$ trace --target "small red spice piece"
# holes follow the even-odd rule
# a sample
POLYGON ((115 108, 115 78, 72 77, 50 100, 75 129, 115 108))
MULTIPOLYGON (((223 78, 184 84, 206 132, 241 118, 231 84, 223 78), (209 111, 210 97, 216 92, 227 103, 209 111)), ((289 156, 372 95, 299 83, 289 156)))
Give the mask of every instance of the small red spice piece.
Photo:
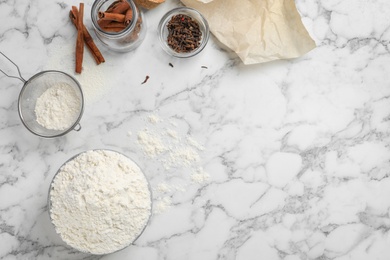
POLYGON ((145 84, 148 80, 150 77, 148 75, 144 78, 146 79, 140 84, 145 84))

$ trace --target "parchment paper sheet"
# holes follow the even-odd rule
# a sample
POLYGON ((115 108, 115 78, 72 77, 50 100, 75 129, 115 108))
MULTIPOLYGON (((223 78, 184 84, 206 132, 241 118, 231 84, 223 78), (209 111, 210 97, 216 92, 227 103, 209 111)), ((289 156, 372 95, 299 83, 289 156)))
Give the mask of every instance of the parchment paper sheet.
POLYGON ((191 7, 201 12, 205 17, 210 25, 210 29, 214 36, 222 43, 235 52, 240 57, 244 64, 250 64, 261 63, 279 59, 286 59, 295 58, 303 55, 316 47, 315 43, 309 35, 302 23, 301 18, 296 8, 294 0, 181 0, 186 6, 191 7))

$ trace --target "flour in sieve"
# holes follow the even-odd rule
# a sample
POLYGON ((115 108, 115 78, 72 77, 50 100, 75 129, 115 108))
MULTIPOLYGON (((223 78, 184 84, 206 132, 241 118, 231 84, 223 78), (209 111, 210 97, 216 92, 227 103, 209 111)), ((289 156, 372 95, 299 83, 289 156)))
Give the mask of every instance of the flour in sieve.
POLYGON ((81 100, 74 89, 69 85, 65 83, 59 83, 49 88, 37 99, 35 108, 36 120, 39 124, 47 129, 54 130, 65 130, 71 127, 75 122, 80 114, 81 106, 81 100))
POLYGON ((50 213, 52 221, 61 237, 66 243, 81 251, 96 254, 107 254, 121 249, 129 245, 140 234, 147 223, 151 212, 151 196, 148 184, 143 174, 138 166, 128 158, 116 152, 103 150, 95 150, 83 153, 66 163, 60 170, 53 181, 50 193, 51 208, 50 213))

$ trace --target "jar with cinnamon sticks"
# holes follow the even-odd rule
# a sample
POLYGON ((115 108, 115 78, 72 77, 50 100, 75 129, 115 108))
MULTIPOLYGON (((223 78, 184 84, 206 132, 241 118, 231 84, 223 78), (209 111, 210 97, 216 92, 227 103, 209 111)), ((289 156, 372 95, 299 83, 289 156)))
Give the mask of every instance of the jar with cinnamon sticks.
POLYGON ((132 0, 96 0, 93 4, 91 10, 91 18, 94 29, 99 40, 110 49, 115 51, 122 52, 132 51, 142 43, 146 33, 146 28, 145 19, 142 10, 138 8, 132 0))

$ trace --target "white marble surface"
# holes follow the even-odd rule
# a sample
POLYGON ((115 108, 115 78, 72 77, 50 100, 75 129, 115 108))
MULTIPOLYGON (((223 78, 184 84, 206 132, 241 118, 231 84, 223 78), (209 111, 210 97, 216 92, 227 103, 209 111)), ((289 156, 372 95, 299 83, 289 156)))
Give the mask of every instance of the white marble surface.
MULTIPOLYGON (((83 75, 77 77, 83 85, 87 100, 85 112, 81 121, 82 130, 57 139, 43 139, 33 135, 24 128, 17 114, 17 98, 22 85, 19 81, 0 76, 0 259, 145 259, 149 260, 232 259, 302 260, 307 259, 330 260, 386 260, 390 259, 390 177, 390 2, 386 0, 295 0, 306 27, 318 45, 316 49, 299 59, 245 67, 234 54, 222 49, 214 37, 201 55, 191 59, 179 60, 167 56, 159 46, 156 34, 157 21, 168 10, 181 4, 176 0, 167 0, 166 4, 146 13, 148 33, 143 44, 134 53, 120 54, 112 53, 99 44, 106 58, 106 64, 96 66, 86 51, 83 75), (58 167, 73 155, 86 149, 107 148, 123 152, 138 162, 150 180, 154 193, 155 205, 169 205, 154 214, 148 227, 135 244, 115 254, 98 257, 80 253, 66 246, 55 233, 50 223, 46 206, 49 184, 58 167), (147 157, 137 139, 137 134, 145 129, 160 136, 173 147, 185 143, 188 136, 204 147, 193 147, 199 158, 188 164, 166 168, 167 153, 147 157), (191 179, 191 171, 201 168, 211 177, 197 183, 191 179), (147 74, 151 77, 147 83, 141 84, 147 74)), ((68 17, 70 5, 79 5, 77 1, 46 1, 0 0, 0 49, 17 63, 26 79, 43 69, 58 69, 73 74, 73 54, 76 32, 68 17)), ((86 13, 90 10, 92 0, 86 2, 86 13)), ((86 25, 91 28, 90 18, 86 16, 86 25)), ((8 65, 1 59, 1 68, 8 65)))

